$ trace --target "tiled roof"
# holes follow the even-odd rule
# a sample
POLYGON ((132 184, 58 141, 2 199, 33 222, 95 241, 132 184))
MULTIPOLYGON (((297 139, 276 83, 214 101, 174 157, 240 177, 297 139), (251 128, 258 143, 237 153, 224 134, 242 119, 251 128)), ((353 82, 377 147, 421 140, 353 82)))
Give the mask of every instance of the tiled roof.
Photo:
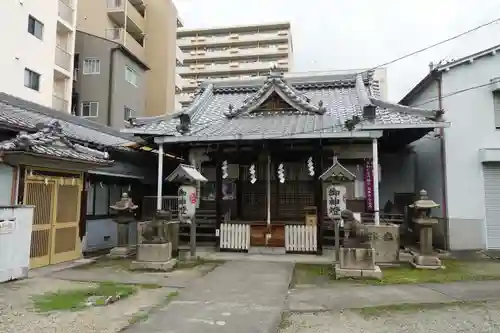
POLYGON ((372 87, 372 73, 368 72, 361 74, 344 74, 324 76, 292 78, 284 79, 281 75, 271 71, 267 79, 229 82, 213 82, 202 86, 202 91, 188 108, 183 112, 165 117, 147 118, 137 119, 133 127, 123 131, 141 134, 150 134, 179 137, 183 136, 185 141, 211 141, 215 140, 273 138, 308 134, 312 137, 319 135, 326 137, 332 133, 349 132, 345 124, 355 118, 360 120, 354 130, 402 128, 423 127, 433 128, 443 126, 438 121, 441 115, 441 111, 435 111, 410 108, 380 100, 377 87, 372 87), (291 106, 293 110, 262 112, 258 108, 272 93, 276 94, 291 106), (180 114, 190 115, 190 130, 182 135, 177 129, 180 114), (376 119, 363 119, 363 108, 368 105, 376 108, 376 119))
POLYGON ((37 104, 26 101, 4 93, 0 93, 0 127, 11 128, 18 130, 35 131, 37 123, 47 123, 54 118, 61 124, 62 132, 68 138, 101 146, 118 148, 134 142, 132 137, 111 128, 88 120, 83 118, 74 116, 50 109, 37 104))
POLYGON ((57 120, 52 120, 37 132, 32 134, 22 131, 13 139, 0 142, 0 151, 24 151, 51 157, 61 158, 98 164, 111 164, 108 153, 89 148, 78 144, 73 144, 62 132, 61 124, 57 120))

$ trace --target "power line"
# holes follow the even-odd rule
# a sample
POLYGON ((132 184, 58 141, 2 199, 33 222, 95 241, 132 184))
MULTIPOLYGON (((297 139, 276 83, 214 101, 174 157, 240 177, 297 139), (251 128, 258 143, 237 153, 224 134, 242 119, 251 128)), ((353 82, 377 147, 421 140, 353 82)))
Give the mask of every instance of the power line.
MULTIPOLYGON (((443 99, 466 92, 484 87, 495 84, 498 84, 498 81, 492 81, 487 83, 474 86, 451 92, 440 97, 443 99)), ((431 103, 432 102, 437 101, 441 98, 437 97, 434 97, 424 102, 414 105, 414 107, 416 107, 431 103)))
POLYGON ((459 38, 488 26, 495 23, 500 22, 500 17, 475 27, 459 34, 451 37, 423 48, 404 55, 393 60, 383 63, 364 71, 357 73, 357 75, 369 72, 378 68, 386 66, 402 60, 428 50, 446 43, 459 38))

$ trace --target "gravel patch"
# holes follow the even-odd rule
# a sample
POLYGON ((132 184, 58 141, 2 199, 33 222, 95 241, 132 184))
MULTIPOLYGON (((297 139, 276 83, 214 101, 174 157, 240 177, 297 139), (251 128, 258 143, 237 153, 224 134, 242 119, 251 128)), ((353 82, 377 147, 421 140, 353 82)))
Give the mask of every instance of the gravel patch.
POLYGON ((476 333, 491 332, 500 332, 500 301, 481 304, 447 305, 439 308, 433 307, 429 309, 422 308, 408 309, 404 311, 384 311, 375 315, 367 315, 358 310, 301 314, 291 314, 285 317, 280 328, 279 333, 356 333, 360 332, 367 333, 400 333, 405 332, 424 333, 445 333, 468 332, 476 333))
POLYGON ((10 283, 0 284, 0 332, 5 333, 109 333, 117 332, 129 325, 138 313, 143 313, 158 304, 164 303, 167 296, 175 290, 170 288, 148 289, 141 289, 133 296, 104 307, 93 307, 79 311, 64 311, 48 313, 38 313, 34 310, 32 296, 39 295, 60 290, 68 290, 96 286, 96 284, 52 279, 40 277, 10 283))

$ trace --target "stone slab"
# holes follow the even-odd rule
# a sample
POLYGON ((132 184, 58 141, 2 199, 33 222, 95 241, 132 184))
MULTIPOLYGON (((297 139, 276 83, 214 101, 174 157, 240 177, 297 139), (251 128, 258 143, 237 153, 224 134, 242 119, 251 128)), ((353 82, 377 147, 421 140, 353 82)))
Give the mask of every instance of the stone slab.
POLYGON ((375 252, 373 248, 352 248, 340 247, 340 267, 344 269, 374 269, 375 265, 375 252))
POLYGON ((442 268, 442 264, 441 260, 437 257, 433 256, 429 256, 417 255, 418 256, 414 256, 412 261, 410 262, 413 267, 420 269, 440 269, 442 268))
POLYGON ((116 247, 111 249, 108 255, 108 257, 115 259, 126 258, 127 258, 135 254, 135 249, 134 249, 130 247, 116 247))
POLYGON ((276 333, 281 320, 281 314, 284 309, 284 301, 288 293, 288 288, 293 272, 293 263, 287 263, 244 261, 232 261, 221 265, 201 279, 194 282, 185 289, 165 307, 157 310, 150 314, 147 320, 138 323, 124 330, 125 333, 201 333, 276 333))
POLYGON ((133 270, 149 270, 158 271, 169 272, 173 270, 178 260, 174 259, 170 259, 170 260, 163 262, 138 261, 133 261, 130 265, 130 269, 133 270))
POLYGON ((249 254, 267 254, 282 255, 286 254, 286 249, 283 247, 273 247, 257 246, 253 246, 249 248, 248 253, 249 254))
POLYGON ((372 269, 355 269, 341 268, 339 264, 335 264, 335 275, 336 279, 348 278, 367 279, 376 279, 380 280, 384 276, 379 266, 376 266, 372 269))

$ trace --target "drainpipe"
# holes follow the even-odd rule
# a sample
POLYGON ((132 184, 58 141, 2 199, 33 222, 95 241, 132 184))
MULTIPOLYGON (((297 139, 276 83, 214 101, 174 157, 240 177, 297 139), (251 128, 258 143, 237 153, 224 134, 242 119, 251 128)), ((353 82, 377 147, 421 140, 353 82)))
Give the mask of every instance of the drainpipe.
MULTIPOLYGON (((446 233, 448 234, 448 227, 449 223, 448 218, 447 193, 447 179, 446 158, 445 135, 444 128, 440 128, 440 153, 441 157, 442 187, 442 207, 443 217, 446 224, 446 233)), ((435 73, 439 76, 436 79, 438 87, 438 106, 440 110, 443 110, 442 84, 442 75, 439 73, 435 73)), ((448 235, 445 238, 445 249, 448 249, 448 235)))
POLYGON ((107 101, 108 105, 107 124, 108 126, 112 126, 111 121, 112 123, 112 102, 113 80, 113 74, 114 60, 114 56, 115 52, 119 49, 117 47, 110 49, 109 70, 108 92, 108 97, 107 101))

